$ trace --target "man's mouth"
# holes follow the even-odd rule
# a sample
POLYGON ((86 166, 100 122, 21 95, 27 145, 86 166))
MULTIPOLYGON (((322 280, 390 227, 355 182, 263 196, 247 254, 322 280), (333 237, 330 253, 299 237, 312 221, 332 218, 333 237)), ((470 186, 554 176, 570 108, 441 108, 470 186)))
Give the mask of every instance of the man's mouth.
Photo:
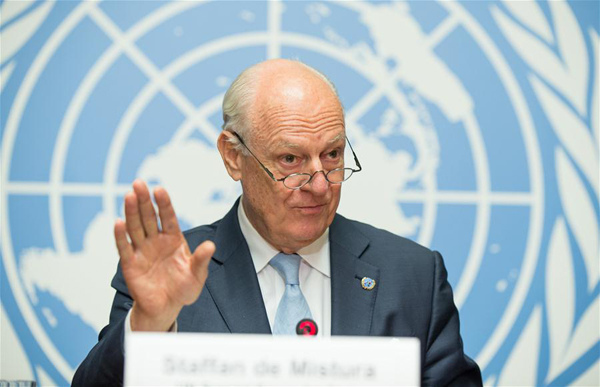
POLYGON ((300 206, 296 207, 301 213, 309 215, 315 214, 319 214, 325 207, 325 204, 320 204, 320 205, 300 206))

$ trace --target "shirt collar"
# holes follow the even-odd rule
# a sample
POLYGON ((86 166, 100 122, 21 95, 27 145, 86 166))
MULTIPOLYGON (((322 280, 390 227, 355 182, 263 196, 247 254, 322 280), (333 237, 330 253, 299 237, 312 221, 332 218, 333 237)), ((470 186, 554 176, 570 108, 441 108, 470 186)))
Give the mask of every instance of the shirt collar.
MULTIPOLYGON (((241 198, 238 207, 238 217, 241 231, 248 245, 255 268, 257 274, 267 266, 269 262, 279 251, 272 246, 261 236, 248 219, 243 206, 241 198)), ((330 260, 329 237, 329 227, 321 236, 311 244, 300 249, 297 253, 312 267, 320 272, 325 276, 330 277, 330 260)))

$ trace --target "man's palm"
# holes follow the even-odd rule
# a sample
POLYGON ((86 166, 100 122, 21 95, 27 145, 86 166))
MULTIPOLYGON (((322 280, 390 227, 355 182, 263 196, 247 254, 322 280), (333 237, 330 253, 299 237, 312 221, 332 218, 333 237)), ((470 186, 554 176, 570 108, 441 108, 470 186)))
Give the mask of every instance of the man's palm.
POLYGON ((134 303, 131 318, 132 330, 166 330, 171 326, 183 306, 193 303, 199 296, 207 276, 207 265, 214 251, 213 242, 205 242, 192 254, 179 228, 178 222, 167 192, 163 189, 157 188, 154 193, 159 212, 162 229, 159 229, 156 215, 146 185, 138 180, 133 183, 134 191, 125 196, 125 211, 126 221, 117 221, 115 225, 115 238, 119 252, 123 274, 134 303))

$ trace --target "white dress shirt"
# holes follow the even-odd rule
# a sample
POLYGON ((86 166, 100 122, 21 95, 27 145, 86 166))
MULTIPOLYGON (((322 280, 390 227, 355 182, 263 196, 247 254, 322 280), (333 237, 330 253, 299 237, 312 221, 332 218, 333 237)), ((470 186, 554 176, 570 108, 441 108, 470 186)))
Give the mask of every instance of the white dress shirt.
MULTIPOLYGON (((331 336, 331 300, 329 230, 327 228, 323 235, 313 243, 299 250, 297 254, 302 258, 299 270, 299 282, 300 288, 309 306, 312 316, 318 327, 318 336, 331 336)), ((280 252, 268 243, 257 231, 252 225, 247 217, 241 201, 238 207, 238 217, 241 230, 249 248, 254 265, 270 325, 272 331, 278 306, 285 290, 285 282, 275 269, 269 265, 269 261, 280 252)))

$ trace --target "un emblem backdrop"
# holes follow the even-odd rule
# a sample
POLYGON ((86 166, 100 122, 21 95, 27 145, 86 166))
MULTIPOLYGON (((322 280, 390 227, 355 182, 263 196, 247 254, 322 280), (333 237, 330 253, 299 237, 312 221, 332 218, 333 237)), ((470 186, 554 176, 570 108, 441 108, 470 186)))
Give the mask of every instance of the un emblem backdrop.
POLYGON ((222 216, 240 193, 240 188, 227 177, 214 144, 221 124, 220 100, 229 84, 244 67, 271 57, 297 58, 325 72, 337 86, 347 113, 347 133, 365 169, 345 185, 340 213, 408 237, 444 254, 459 313, 466 352, 478 362, 488 385, 598 385, 600 381, 598 143, 599 3, 595 1, 511 2, 498 1, 340 2, 284 1, 259 2, 57 1, 23 2, 1 2, 1 222, 2 378, 36 379, 41 385, 66 385, 106 322, 113 292, 108 285, 118 262, 112 239, 112 224, 122 213, 123 196, 136 176, 169 188, 184 228, 207 223, 222 216))

